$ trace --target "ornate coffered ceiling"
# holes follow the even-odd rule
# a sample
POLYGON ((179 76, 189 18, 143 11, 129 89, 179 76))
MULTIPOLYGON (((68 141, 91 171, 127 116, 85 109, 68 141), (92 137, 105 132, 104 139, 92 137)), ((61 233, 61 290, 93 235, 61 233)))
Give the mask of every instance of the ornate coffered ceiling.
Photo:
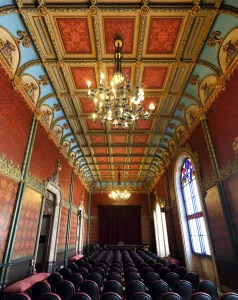
MULTIPOLYGON (((155 183, 163 168, 175 152, 177 147, 188 137, 196 123, 198 116, 207 106, 212 95, 221 84, 221 80, 236 58, 238 21, 237 4, 235 0, 166 0, 135 1, 79 0, 58 1, 54 0, 6 0, 0 11, 0 31, 3 35, 3 42, 7 42, 7 33, 12 37, 12 43, 19 39, 18 30, 29 31, 29 35, 34 43, 28 48, 18 41, 19 57, 12 51, 14 59, 9 65, 13 72, 30 86, 24 89, 35 105, 42 113, 42 119, 49 128, 56 141, 62 146, 65 153, 78 167, 86 182, 92 190, 107 191, 117 179, 117 167, 122 168, 122 181, 133 191, 148 191, 155 183), (91 80, 93 88, 99 85, 99 73, 104 72, 108 81, 112 77, 113 67, 114 38, 119 35, 123 40, 123 69, 132 85, 144 84, 146 98, 144 102, 145 108, 154 101, 156 108, 148 121, 139 120, 127 130, 114 130, 110 124, 93 123, 91 115, 94 111, 94 104, 88 99, 86 81, 91 80), (229 41, 235 48, 235 52, 229 51, 229 41), (30 84, 36 84, 36 90, 32 89, 30 84)), ((6 59, 3 49, 0 54, 6 59)))

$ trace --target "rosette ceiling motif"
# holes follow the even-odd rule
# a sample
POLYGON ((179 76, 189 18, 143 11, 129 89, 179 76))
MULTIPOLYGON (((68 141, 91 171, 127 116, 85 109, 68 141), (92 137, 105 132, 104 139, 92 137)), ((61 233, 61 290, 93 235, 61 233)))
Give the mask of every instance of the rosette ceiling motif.
POLYGON ((153 187, 164 167, 175 153, 180 144, 186 140, 193 129, 202 111, 206 109, 213 94, 222 83, 227 71, 231 67, 237 52, 238 46, 238 4, 236 0, 151 0, 147 1, 101 0, 44 0, 3 0, 0 5, 0 31, 1 41, 0 56, 6 61, 13 75, 23 80, 25 92, 32 102, 42 113, 42 121, 50 128, 50 133, 62 148, 66 156, 77 165, 84 181, 92 191, 108 191, 117 181, 117 169, 121 168, 121 182, 131 190, 145 192, 153 187), (156 107, 148 120, 138 120, 126 129, 115 129, 108 123, 93 122, 94 102, 87 97, 87 81, 91 80, 92 88, 98 88, 100 81, 100 74, 104 72, 106 81, 111 82, 114 64, 114 39, 119 36, 123 39, 123 71, 133 86, 144 84, 145 98, 143 106, 147 108, 152 101, 156 107), (24 34, 30 36, 29 41, 24 34))

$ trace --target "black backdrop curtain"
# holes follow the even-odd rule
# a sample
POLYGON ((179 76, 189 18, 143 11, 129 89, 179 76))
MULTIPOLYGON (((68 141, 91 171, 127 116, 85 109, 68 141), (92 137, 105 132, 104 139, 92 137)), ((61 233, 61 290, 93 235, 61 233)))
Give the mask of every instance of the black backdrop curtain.
POLYGON ((99 245, 114 245, 120 242, 130 245, 140 245, 142 240, 141 235, 141 206, 99 206, 99 245))

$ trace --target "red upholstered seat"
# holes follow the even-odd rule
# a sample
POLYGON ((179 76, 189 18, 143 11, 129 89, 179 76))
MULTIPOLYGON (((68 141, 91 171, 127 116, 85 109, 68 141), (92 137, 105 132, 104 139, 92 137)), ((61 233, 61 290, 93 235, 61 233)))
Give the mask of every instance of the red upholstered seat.
POLYGON ((69 264, 70 263, 75 262, 84 256, 81 254, 77 254, 79 255, 76 255, 68 259, 69 264))
POLYGON ((47 279, 50 275, 49 273, 39 273, 35 275, 33 275, 17 282, 7 287, 4 291, 5 295, 6 294, 23 293, 29 289, 37 282, 42 281, 47 279))
POLYGON ((180 265, 180 261, 172 257, 168 256, 167 257, 163 257, 168 260, 169 263, 173 263, 178 265, 179 266, 180 265))

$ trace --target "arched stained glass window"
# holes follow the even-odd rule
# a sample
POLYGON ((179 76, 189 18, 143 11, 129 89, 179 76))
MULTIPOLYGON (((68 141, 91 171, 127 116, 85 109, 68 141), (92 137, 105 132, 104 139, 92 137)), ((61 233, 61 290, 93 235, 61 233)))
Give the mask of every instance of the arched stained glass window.
POLYGON ((205 225, 198 189, 197 181, 194 167, 190 159, 186 159, 183 165, 181 175, 181 183, 187 219, 192 248, 194 253, 206 255, 211 255, 209 244, 206 227, 205 225))

